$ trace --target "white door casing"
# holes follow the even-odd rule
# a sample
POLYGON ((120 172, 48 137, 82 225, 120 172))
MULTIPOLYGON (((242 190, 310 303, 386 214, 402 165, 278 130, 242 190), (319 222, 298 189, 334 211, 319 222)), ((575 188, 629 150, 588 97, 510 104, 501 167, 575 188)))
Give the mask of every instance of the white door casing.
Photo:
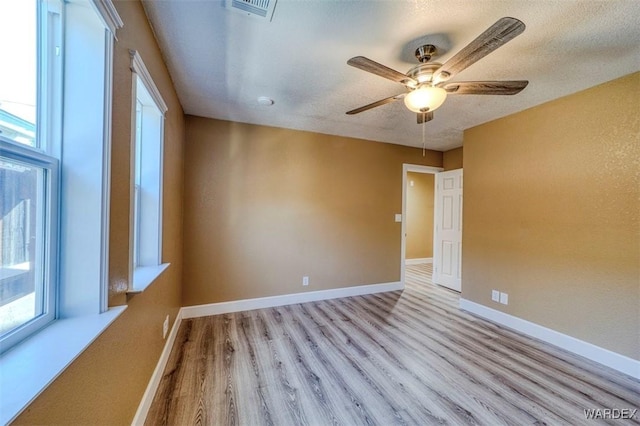
POLYGON ((461 255, 462 233, 462 204, 463 174, 462 169, 449 171, 436 174, 434 225, 434 259, 433 282, 456 291, 461 291, 461 255))

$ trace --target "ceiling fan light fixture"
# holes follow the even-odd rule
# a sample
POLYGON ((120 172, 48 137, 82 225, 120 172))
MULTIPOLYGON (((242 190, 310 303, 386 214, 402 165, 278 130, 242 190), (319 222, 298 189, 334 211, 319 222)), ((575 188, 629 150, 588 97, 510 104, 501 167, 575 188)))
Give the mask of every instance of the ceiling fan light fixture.
POLYGON ((410 92, 405 96, 404 101, 405 104, 408 109, 416 113, 432 111, 436 109, 442 105, 446 99, 447 93, 444 89, 437 87, 427 86, 423 86, 410 92))

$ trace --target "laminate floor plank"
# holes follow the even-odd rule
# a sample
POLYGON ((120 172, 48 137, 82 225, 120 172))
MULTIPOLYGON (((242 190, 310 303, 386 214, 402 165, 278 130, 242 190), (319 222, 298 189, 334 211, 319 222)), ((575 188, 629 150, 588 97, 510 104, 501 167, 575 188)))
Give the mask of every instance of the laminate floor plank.
POLYGON ((521 411, 525 411, 518 403, 522 402, 521 398, 512 399, 513 395, 526 396, 527 401, 537 401, 538 404, 528 407, 527 413, 538 418, 553 417, 549 409, 553 410, 553 401, 544 401, 545 393, 541 396, 536 392, 536 388, 522 385, 531 385, 529 378, 519 376, 517 372, 505 367, 503 362, 497 363, 491 357, 485 358, 482 353, 470 351, 455 341, 455 336, 441 335, 432 331, 428 331, 411 336, 414 342, 429 342, 414 348, 418 351, 433 351, 435 355, 442 355, 442 359, 448 362, 443 366, 433 365, 440 371, 444 372, 446 377, 450 378, 452 386, 456 385, 457 392, 473 394, 476 400, 495 410, 496 408, 490 401, 499 401, 502 410, 512 406, 521 411), (466 361, 462 364, 458 363, 454 364, 448 361, 461 358, 466 361), (480 386, 474 386, 473 378, 481 379, 480 386), (491 392, 500 399, 487 398, 491 392), (546 410, 535 410, 536 406, 543 406, 546 410), (518 380, 509 380, 513 376, 518 380))
POLYGON ((525 425, 640 424, 640 412, 632 419, 586 419, 584 409, 640 409, 640 381, 560 349, 481 319, 459 309, 459 294, 431 283, 432 264, 407 265, 405 290, 183 320, 180 327, 163 376, 146 419, 147 425, 429 425, 433 424, 470 425, 525 425))
POLYGON ((269 320, 274 320, 282 337, 273 341, 282 351, 284 361, 296 379, 295 383, 297 393, 300 397, 301 410, 309 421, 309 424, 317 424, 316 419, 320 418, 325 419, 325 424, 342 424, 346 418, 355 421, 349 413, 344 413, 342 407, 342 401, 336 397, 334 389, 324 375, 317 364, 313 363, 311 350, 307 348, 304 342, 296 339, 290 328, 292 323, 283 319, 283 313, 278 309, 269 309, 269 320), (309 405, 310 400, 315 402, 309 405))
MULTIPOLYGON (((386 397, 390 399, 398 399, 403 407, 412 407, 409 417, 417 420, 413 424, 421 423, 426 419, 436 423, 444 422, 445 412, 439 404, 432 404, 437 398, 425 398, 430 392, 435 395, 429 387, 424 385, 416 374, 407 370, 407 366, 412 364, 415 360, 411 359, 407 363, 396 356, 389 342, 380 338, 376 338, 371 334, 377 332, 350 321, 339 321, 335 323, 335 329, 339 331, 341 337, 335 342, 336 347, 342 345, 345 357, 350 358, 346 351, 350 349, 353 357, 357 357, 363 365, 361 370, 377 380, 380 387, 386 389, 386 397), (416 396, 424 399, 423 403, 416 404, 416 396)), ((314 308, 321 312, 324 316, 329 317, 328 310, 316 304, 314 308)))
POLYGON ((311 364, 315 366, 314 372, 324 385, 327 392, 332 398, 334 402, 343 408, 352 418, 354 423, 361 424, 375 424, 375 419, 380 418, 383 414, 377 405, 364 403, 373 396, 367 387, 358 388, 358 378, 354 373, 352 366, 349 362, 336 362, 337 357, 333 347, 328 340, 321 333, 316 325, 301 318, 299 306, 285 306, 285 311, 292 320, 287 330, 295 341, 302 342, 301 347, 306 352, 311 364))
MULTIPOLYGON (((600 389, 589 387, 584 383, 576 382, 579 386, 558 380, 556 375, 540 374, 543 369, 535 369, 521 364, 506 356, 501 357, 498 362, 491 362, 492 354, 489 347, 485 347, 482 342, 475 339, 473 335, 465 335, 465 328, 458 328, 455 333, 450 333, 437 321, 430 321, 423 327, 419 327, 423 335, 435 342, 444 346, 441 351, 447 350, 456 351, 459 356, 464 356, 471 362, 483 362, 477 366, 486 371, 491 371, 501 377, 514 377, 519 378, 519 382, 524 383, 529 382, 529 391, 540 393, 543 397, 549 394, 553 398, 554 394, 565 395, 574 406, 599 406, 606 402, 617 402, 606 395, 601 396, 600 389), (476 354, 475 361, 469 357, 476 354), (563 392, 563 387, 567 387, 567 392, 563 392)), ((418 314, 410 312, 401 312, 395 320, 405 323, 413 316, 413 321, 423 322, 418 314)), ((369 303, 375 306, 380 299, 379 297, 374 297, 374 301, 369 303)), ((545 401, 545 406, 552 406, 553 400, 545 401)))
MULTIPOLYGON (((562 392, 563 388, 568 391, 566 395, 570 397, 574 405, 587 405, 600 406, 612 397, 618 398, 612 395, 603 395, 602 389, 591 386, 587 384, 569 380, 562 380, 562 374, 548 375, 543 368, 538 369, 531 363, 523 363, 527 357, 511 357, 509 353, 501 353, 500 362, 480 365, 482 369, 489 370, 493 365, 498 366, 503 373, 506 369, 510 376, 520 377, 522 381, 529 381, 533 384, 555 391, 562 392)), ((469 357, 475 355, 476 359, 491 361, 496 355, 484 341, 476 339, 473 333, 468 332, 462 327, 455 333, 449 333, 446 326, 439 321, 430 321, 426 323, 420 317, 420 313, 405 311, 400 311, 396 320, 408 326, 408 321, 413 320, 424 325, 419 329, 427 331, 423 335, 430 339, 439 343, 450 350, 456 350, 458 355, 469 357)), ((373 303, 384 302, 383 298, 375 297, 373 303)))
MULTIPOLYGON (((503 398, 499 399, 501 407, 497 408, 485 402, 487 392, 491 391, 491 386, 483 385, 478 388, 483 398, 474 398, 459 400, 461 396, 470 395, 470 389, 475 386, 474 380, 458 380, 464 378, 461 369, 464 365, 455 365, 449 360, 453 359, 451 348, 440 346, 433 340, 424 341, 423 337, 409 332, 386 331, 383 323, 387 320, 379 318, 368 318, 363 314, 355 322, 363 321, 361 326, 366 327, 366 323, 377 324, 378 334, 377 341, 385 340, 382 336, 386 337, 389 341, 386 346, 401 349, 398 353, 400 367, 395 369, 397 375, 399 370, 409 371, 404 365, 412 366, 410 373, 421 383, 423 388, 422 392, 427 392, 430 396, 429 400, 448 410, 444 415, 446 419, 458 413, 466 413, 469 408, 474 408, 473 413, 466 414, 465 423, 470 424, 477 424, 476 416, 482 415, 485 419, 479 423, 488 424, 505 424, 499 418, 501 413, 512 411, 521 411, 521 415, 525 413, 516 406, 512 407, 506 404, 507 400, 503 398), (433 355, 424 357, 429 362, 420 364, 415 364, 415 357, 411 354, 433 355), (445 395, 438 392, 440 388, 448 389, 449 393, 445 395)), ((478 371, 474 374, 485 374, 484 383, 496 384, 495 377, 489 375, 483 371, 478 371)), ((358 305, 353 312, 363 308, 358 305)), ((349 300, 357 304, 361 300, 349 300)), ((476 357, 471 357, 470 361, 474 362, 476 357)), ((467 374, 471 379, 472 375, 467 374)), ((368 307, 363 310, 368 311, 368 307)))
MULTIPOLYGON (((298 326, 312 342, 322 342, 322 348, 318 343, 317 348, 322 350, 315 351, 318 361, 327 366, 326 371, 334 376, 333 380, 339 384, 342 391, 352 395, 358 393, 370 408, 371 412, 367 418, 375 419, 386 424, 405 424, 414 423, 402 417, 400 404, 393 398, 389 398, 388 392, 383 391, 383 384, 376 375, 372 374, 370 369, 363 368, 362 364, 366 361, 364 354, 357 352, 352 352, 341 343, 333 327, 326 326, 321 316, 315 315, 305 305, 301 305, 296 313, 303 316, 306 321, 298 321, 298 326), (315 324, 315 327, 305 328, 305 322, 309 324, 315 324)), ((362 402, 352 397, 355 405, 362 411, 362 402)))

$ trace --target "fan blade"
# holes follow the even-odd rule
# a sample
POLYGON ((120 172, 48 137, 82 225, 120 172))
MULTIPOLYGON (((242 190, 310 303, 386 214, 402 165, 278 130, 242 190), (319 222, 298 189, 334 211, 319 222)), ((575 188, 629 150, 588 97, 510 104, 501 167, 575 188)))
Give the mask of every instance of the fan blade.
POLYGON ((425 123, 432 120, 434 117, 433 112, 431 111, 423 113, 417 113, 417 123, 420 124, 425 123))
POLYGON ((517 19, 509 17, 505 17, 500 19, 464 48, 451 58, 434 73, 437 80, 442 81, 447 80, 508 42, 523 32, 525 28, 525 24, 517 19))
POLYGON ((405 85, 409 83, 417 84, 417 81, 410 77, 397 71, 362 56, 358 56, 348 60, 347 64, 360 69, 405 85))
POLYGON ((448 94, 475 95, 513 95, 518 93, 524 89, 529 83, 525 80, 519 81, 479 81, 455 82, 438 85, 446 90, 448 94))
POLYGON ((383 105, 393 102, 404 97, 405 94, 398 95, 383 99, 361 107, 355 109, 350 111, 346 112, 346 114, 351 115, 357 114, 364 111, 383 105))

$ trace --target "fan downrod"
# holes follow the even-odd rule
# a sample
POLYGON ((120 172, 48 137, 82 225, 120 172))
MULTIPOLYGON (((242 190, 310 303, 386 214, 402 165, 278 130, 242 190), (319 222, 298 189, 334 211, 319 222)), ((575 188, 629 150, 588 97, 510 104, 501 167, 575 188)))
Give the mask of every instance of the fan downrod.
POLYGON ((427 44, 418 47, 415 51, 415 56, 418 60, 418 61, 422 63, 426 63, 431 60, 431 58, 438 55, 437 47, 431 44, 427 44))

